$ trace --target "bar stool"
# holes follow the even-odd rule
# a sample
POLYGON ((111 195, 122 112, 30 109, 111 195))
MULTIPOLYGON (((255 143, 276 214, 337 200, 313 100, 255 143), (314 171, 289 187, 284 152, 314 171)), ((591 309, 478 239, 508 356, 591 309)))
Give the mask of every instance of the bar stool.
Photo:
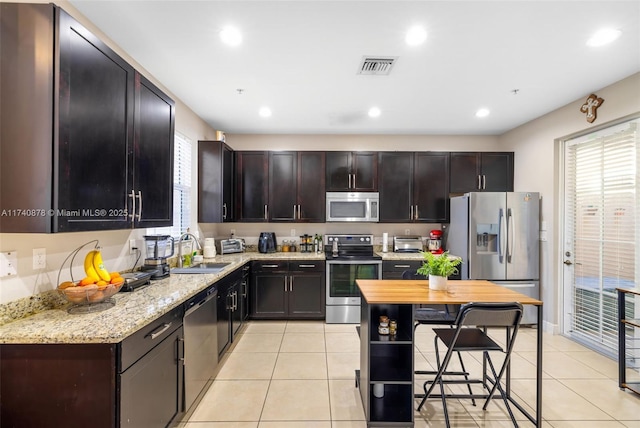
POLYGON ((467 396, 448 396, 452 398, 486 398, 483 408, 485 411, 496 390, 500 392, 512 421, 516 427, 517 423, 509 405, 507 396, 501 384, 501 380, 509 363, 516 337, 522 317, 523 309, 521 303, 469 303, 462 306, 455 322, 455 329, 449 328, 441 328, 433 329, 435 336, 434 341, 438 370, 434 378, 425 382, 423 386, 425 393, 424 397, 418 407, 418 412, 430 396, 437 383, 440 387, 440 393, 447 427, 450 427, 446 402, 447 395, 444 389, 444 384, 451 383, 466 383, 470 389, 471 383, 479 383, 490 392, 486 395, 475 395, 471 393, 467 396), (468 352, 480 351, 487 362, 494 379, 489 378, 485 370, 482 379, 469 379, 466 375, 464 380, 444 380, 443 376, 449 374, 446 370, 454 352, 468 352), (507 332, 507 345, 505 349, 488 336, 486 332, 486 327, 505 327, 507 332), (490 356, 489 351, 495 351, 504 353, 504 362, 497 372, 490 356), (441 362, 438 347, 439 340, 447 347, 447 352, 441 362))

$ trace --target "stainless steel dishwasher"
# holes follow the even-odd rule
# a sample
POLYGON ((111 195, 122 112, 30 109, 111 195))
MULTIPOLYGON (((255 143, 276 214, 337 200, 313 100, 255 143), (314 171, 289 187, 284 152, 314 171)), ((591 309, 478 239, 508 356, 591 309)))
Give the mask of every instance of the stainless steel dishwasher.
POLYGON ((185 313, 183 322, 185 339, 184 348, 185 359, 184 363, 185 377, 185 411, 189 410, 211 378, 215 372, 218 362, 217 335, 217 288, 212 286, 188 300, 185 304, 185 313))

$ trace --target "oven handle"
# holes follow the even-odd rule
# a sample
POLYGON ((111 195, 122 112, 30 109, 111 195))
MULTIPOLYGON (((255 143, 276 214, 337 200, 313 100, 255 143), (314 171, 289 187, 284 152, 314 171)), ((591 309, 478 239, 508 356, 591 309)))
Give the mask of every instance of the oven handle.
POLYGON ((361 260, 326 260, 326 263, 330 265, 336 265, 340 264, 344 265, 363 264, 369 265, 376 264, 382 265, 382 260, 363 260, 359 259, 361 260))

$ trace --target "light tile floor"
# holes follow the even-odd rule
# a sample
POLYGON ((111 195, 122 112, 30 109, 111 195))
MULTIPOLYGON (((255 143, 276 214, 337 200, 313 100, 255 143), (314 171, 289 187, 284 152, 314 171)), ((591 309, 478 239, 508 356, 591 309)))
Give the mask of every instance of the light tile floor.
MULTIPOLYGON (((362 428, 366 426, 361 401, 354 382, 354 370, 359 368, 359 339, 354 325, 326 324, 322 322, 288 321, 254 321, 246 324, 234 345, 223 357, 216 377, 196 408, 178 426, 183 428, 362 428)), ((617 363, 563 337, 544 333, 543 428, 640 428, 640 396, 617 388, 617 363)), ((512 392, 525 404, 535 404, 535 368, 536 330, 523 328, 518 336, 512 362, 512 392)), ((500 400, 493 400, 485 412, 480 405, 474 408, 469 400, 449 400, 448 407, 452 426, 470 428, 483 427, 492 428, 513 426, 500 400)), ((432 368, 435 364, 432 332, 428 326, 419 326, 416 332, 415 370, 432 368)), ((422 411, 414 413, 416 428, 445 426, 440 400, 428 400, 422 411)), ((480 356, 471 355, 465 358, 466 368, 476 374, 481 371, 480 356)), ((519 425, 534 426, 514 409, 519 425)), ((416 380, 416 392, 422 392, 423 377, 416 380)))

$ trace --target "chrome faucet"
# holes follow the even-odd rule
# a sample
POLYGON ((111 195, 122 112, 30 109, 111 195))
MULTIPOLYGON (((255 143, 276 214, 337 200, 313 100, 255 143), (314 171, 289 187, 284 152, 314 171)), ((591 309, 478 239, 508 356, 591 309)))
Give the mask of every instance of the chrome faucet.
POLYGON ((197 250, 202 248, 196 236, 191 233, 187 232, 188 233, 184 233, 179 237, 178 242, 178 262, 177 264, 179 268, 183 267, 182 246, 182 241, 184 237, 188 237, 191 236, 195 242, 197 246, 197 250))

